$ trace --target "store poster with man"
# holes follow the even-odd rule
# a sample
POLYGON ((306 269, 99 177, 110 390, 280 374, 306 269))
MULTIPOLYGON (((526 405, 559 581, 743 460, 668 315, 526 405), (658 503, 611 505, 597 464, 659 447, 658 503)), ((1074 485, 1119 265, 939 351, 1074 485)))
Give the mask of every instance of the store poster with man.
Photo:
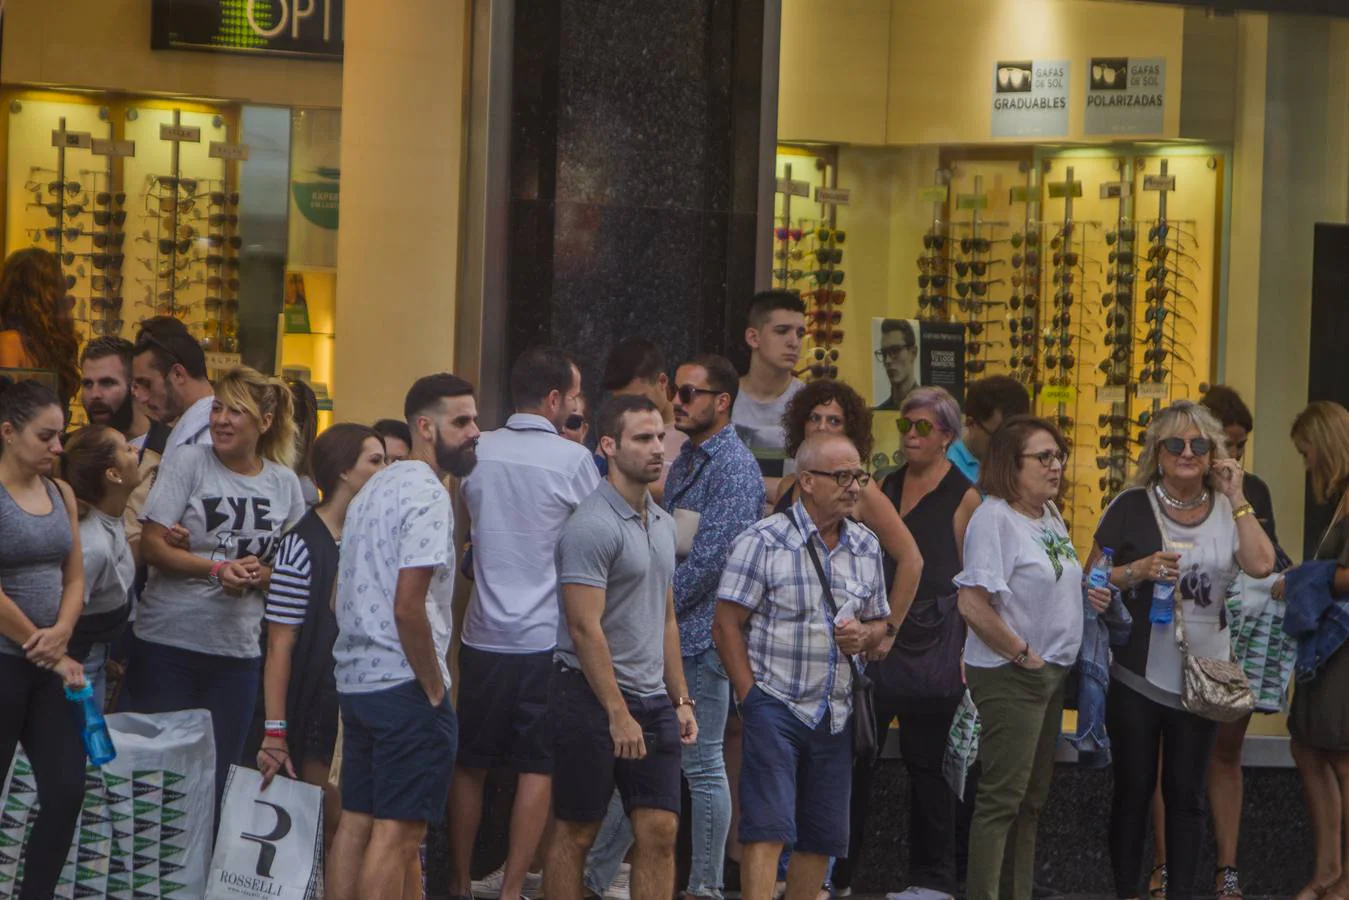
POLYGON ((965 328, 959 323, 923 322, 913 319, 873 318, 871 330, 873 361, 872 394, 870 399, 874 406, 873 433, 875 444, 871 462, 874 470, 886 471, 900 462, 898 456, 899 440, 895 424, 905 397, 914 389, 921 386, 937 386, 947 389, 959 402, 963 399, 965 376, 965 328))

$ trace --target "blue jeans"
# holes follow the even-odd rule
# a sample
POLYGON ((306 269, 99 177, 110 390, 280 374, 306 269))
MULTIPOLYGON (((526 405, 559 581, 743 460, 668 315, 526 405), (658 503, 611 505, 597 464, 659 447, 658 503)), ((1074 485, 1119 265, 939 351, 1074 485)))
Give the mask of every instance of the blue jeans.
POLYGON ((126 680, 126 711, 150 714, 205 708, 211 715, 216 757, 216 805, 218 809, 231 763, 243 763, 242 757, 259 691, 261 659, 234 658, 202 653, 149 642, 132 637, 126 680))
POLYGON ((83 664, 86 681, 92 686, 95 700, 100 711, 106 712, 106 666, 110 656, 111 644, 107 643, 93 643, 83 664))
POLYGON ((587 857, 584 881, 585 888, 601 898, 616 875, 623 859, 634 840, 631 824, 624 810, 620 794, 615 790, 600 829, 587 857))

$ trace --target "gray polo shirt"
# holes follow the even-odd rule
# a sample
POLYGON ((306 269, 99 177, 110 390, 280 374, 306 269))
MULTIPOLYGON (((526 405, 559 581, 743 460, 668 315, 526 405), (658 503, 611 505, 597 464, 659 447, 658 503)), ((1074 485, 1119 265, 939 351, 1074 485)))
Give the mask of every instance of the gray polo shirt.
MULTIPOLYGON (((563 527, 556 549, 556 562, 560 585, 577 584, 605 590, 605 607, 601 622, 613 661, 617 685, 626 694, 642 697, 664 695, 664 654, 665 618, 675 565, 676 531, 672 517, 647 497, 647 524, 644 528, 641 517, 607 480, 581 503, 563 527)), ((555 658, 574 668, 581 668, 567 624, 564 605, 559 625, 555 658)))

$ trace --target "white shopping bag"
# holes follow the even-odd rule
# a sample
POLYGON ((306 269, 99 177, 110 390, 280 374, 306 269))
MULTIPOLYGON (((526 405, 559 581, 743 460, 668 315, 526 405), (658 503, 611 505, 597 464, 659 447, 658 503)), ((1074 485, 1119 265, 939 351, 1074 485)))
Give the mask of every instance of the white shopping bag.
POLYGON ((254 770, 232 765, 226 784, 214 854, 212 858, 206 900, 317 900, 323 896, 323 799, 320 787, 277 776, 263 792, 261 774, 254 770))
POLYGON ((957 798, 963 800, 965 795, 967 774, 978 757, 980 724, 977 710, 970 694, 967 689, 953 719, 943 760, 943 774, 957 798))
MULTIPOLYGON (((118 756, 104 768, 88 766, 85 777, 85 802, 56 895, 61 900, 91 897, 196 900, 204 895, 213 824, 215 755, 210 716, 204 709, 152 715, 122 713, 107 715, 107 724, 118 756)), ((15 896, 22 873, 22 856, 38 807, 36 787, 29 761, 21 751, 16 753, 0 796, 0 897, 15 896)))

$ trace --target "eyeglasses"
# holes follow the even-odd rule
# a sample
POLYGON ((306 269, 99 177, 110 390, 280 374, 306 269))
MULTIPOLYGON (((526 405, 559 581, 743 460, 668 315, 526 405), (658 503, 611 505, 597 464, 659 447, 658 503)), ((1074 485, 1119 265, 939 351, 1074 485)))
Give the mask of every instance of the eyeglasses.
POLYGON ((954 262, 954 266, 958 275, 963 277, 972 272, 977 276, 985 276, 990 266, 1002 263, 1003 260, 996 259, 994 260, 978 261, 958 260, 954 262))
POLYGON ((1019 454, 1020 458, 1035 459, 1046 469, 1050 469, 1056 461, 1062 467, 1066 462, 1068 456, 1066 452, 1060 449, 1046 450, 1033 453, 1023 453, 1019 454))
POLYGON ((907 435, 910 430, 914 430, 919 437, 928 437, 933 431, 936 426, 933 422, 921 419, 916 420, 912 420, 907 417, 900 417, 896 422, 897 427, 901 435, 907 435))
POLYGON ((863 470, 845 470, 832 471, 812 470, 807 470, 810 474, 827 478, 832 478, 840 488, 847 488, 855 481, 859 488, 864 488, 871 482, 871 476, 863 470))
MULTIPOLYGON (((799 228, 778 227, 774 229, 775 238, 780 241, 786 241, 799 242, 803 236, 803 230, 799 228)), ((223 206, 224 194, 211 194, 211 205, 218 206, 223 206), (215 201, 217 196, 222 198, 220 202, 215 201)), ((232 203, 237 204, 238 200, 238 193, 230 195, 233 197, 232 203)))
POLYGON ((881 348, 874 351, 874 357, 879 362, 887 362, 898 358, 905 352, 915 350, 915 344, 905 344, 895 345, 881 348))
POLYGON ((817 240, 823 243, 845 243, 847 234, 846 236, 846 230, 826 227, 818 227, 815 233, 817 240))
POLYGON ((1207 438, 1199 437, 1187 439, 1180 437, 1171 437, 1159 441, 1160 446, 1169 453, 1176 456, 1182 455, 1188 446, 1192 455, 1197 457, 1209 454, 1213 448, 1213 442, 1207 438))

